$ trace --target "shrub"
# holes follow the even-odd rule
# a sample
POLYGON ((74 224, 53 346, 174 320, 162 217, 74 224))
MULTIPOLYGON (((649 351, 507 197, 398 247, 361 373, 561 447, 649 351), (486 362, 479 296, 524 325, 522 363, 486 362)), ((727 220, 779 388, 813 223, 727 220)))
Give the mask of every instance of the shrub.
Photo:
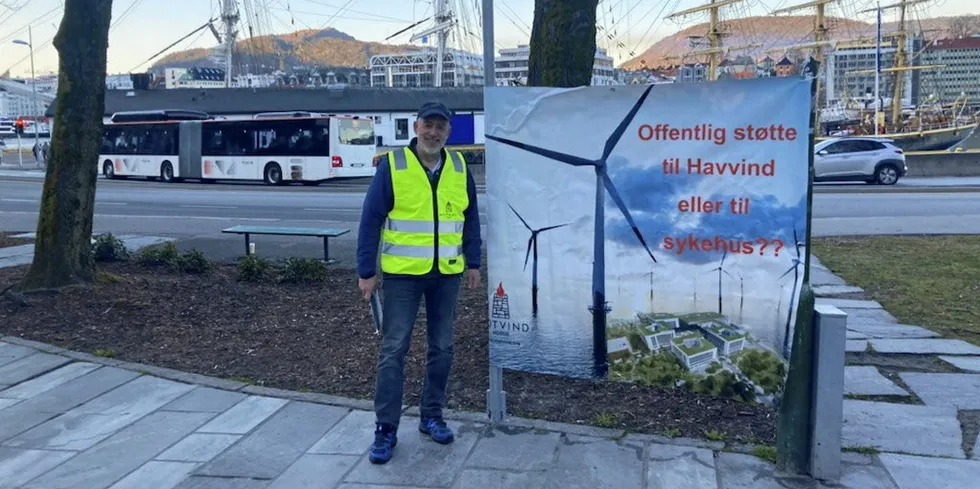
POLYGON ((95 261, 100 262, 123 261, 129 258, 129 252, 122 240, 109 233, 105 233, 97 236, 92 246, 92 252, 95 261))
POLYGON ((157 266, 166 265, 173 266, 180 258, 180 254, 173 242, 168 242, 161 245, 156 245, 144 247, 138 251, 136 259, 139 264, 147 266, 157 266))
POLYGON ((178 271, 186 273, 201 274, 208 272, 212 269, 212 265, 204 253, 198 250, 190 250, 178 258, 175 263, 170 266, 178 271))
POLYGON ((315 259, 288 258, 284 266, 280 272, 279 281, 285 283, 300 283, 321 282, 326 279, 328 272, 328 267, 325 262, 315 259))
POLYGON ((251 282, 258 282, 266 280, 269 276, 271 267, 270 263, 266 260, 255 255, 247 255, 240 260, 237 265, 240 280, 251 282))

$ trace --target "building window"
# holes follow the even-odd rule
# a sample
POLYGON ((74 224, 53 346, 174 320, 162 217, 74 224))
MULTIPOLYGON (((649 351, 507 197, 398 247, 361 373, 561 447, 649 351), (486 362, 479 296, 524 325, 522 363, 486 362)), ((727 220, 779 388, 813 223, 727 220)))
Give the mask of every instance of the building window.
POLYGON ((404 140, 409 138, 408 123, 408 118, 400 118, 396 120, 396 129, 395 136, 396 140, 404 140))

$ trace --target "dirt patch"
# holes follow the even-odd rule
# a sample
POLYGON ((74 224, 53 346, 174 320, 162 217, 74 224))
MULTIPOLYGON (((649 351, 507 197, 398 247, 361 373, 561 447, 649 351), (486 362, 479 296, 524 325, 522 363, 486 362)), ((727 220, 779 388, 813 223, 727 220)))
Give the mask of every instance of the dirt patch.
POLYGON ((35 241, 33 239, 21 238, 15 238, 10 236, 15 235, 22 234, 24 233, 10 233, 0 232, 0 248, 10 247, 33 243, 35 241))
POLYGON ((962 446, 967 458, 975 457, 974 449, 977 440, 980 435, 980 410, 960 410, 958 413, 958 418, 960 422, 963 433, 963 439, 962 446))
POLYGON ((954 366, 943 361, 935 355, 899 354, 887 354, 875 352, 847 352, 846 357, 846 365, 870 365, 879 367, 880 371, 916 372, 931 373, 956 373, 961 371, 954 366))
MULTIPOLYGON (((224 378, 246 379, 260 385, 367 399, 373 397, 379 339, 375 334, 369 309, 357 293, 355 275, 351 270, 331 269, 323 283, 312 285, 241 282, 234 267, 220 265, 205 275, 175 273, 164 267, 148 268, 129 262, 102 264, 104 284, 69 288, 56 295, 30 297, 33 306, 23 309, 6 300, 0 307, 0 332, 79 351, 224 378)), ((705 438, 707 433, 733 441, 774 444, 776 415, 772 409, 688 392, 612 381, 601 382, 508 371, 505 375, 509 414, 569 423, 601 424, 636 432, 705 438)), ((483 411, 488 383, 488 306, 484 286, 473 290, 463 288, 458 309, 455 358, 447 408, 483 411)), ((405 405, 418 404, 425 364, 424 316, 421 312, 406 366, 405 405)), ((0 289, 18 280, 27 267, 0 270, 0 289)))

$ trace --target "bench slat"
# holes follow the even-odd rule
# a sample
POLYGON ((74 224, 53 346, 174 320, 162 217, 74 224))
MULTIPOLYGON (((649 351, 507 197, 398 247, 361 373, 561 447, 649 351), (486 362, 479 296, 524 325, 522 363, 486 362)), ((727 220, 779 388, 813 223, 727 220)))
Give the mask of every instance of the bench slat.
POLYGON ((333 228, 297 228, 283 227, 261 226, 235 226, 223 230, 222 233, 246 234, 296 235, 337 237, 349 233, 351 229, 333 228))

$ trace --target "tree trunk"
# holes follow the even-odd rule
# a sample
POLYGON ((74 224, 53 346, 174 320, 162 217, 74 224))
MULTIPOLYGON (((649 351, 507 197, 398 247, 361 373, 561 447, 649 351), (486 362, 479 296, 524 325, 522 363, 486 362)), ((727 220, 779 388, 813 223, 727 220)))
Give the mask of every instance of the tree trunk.
POLYGON ((91 243, 98 160, 103 134, 103 121, 108 36, 111 14, 112 0, 65 0, 62 21, 53 43, 59 54, 59 76, 53 123, 51 144, 42 196, 33 261, 28 272, 16 289, 23 291, 56 288, 73 284, 91 282, 94 275, 94 262, 91 251, 91 243))
POLYGON ((535 8, 530 43, 528 86, 573 87, 591 85, 596 46, 596 15, 598 0, 535 0, 535 8))

